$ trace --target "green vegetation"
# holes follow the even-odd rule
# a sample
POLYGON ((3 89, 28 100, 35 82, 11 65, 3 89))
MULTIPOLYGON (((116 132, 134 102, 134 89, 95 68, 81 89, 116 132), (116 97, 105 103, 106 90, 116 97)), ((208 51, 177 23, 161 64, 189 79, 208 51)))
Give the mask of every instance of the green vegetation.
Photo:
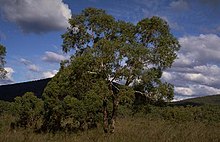
POLYGON ((37 98, 32 92, 27 92, 21 97, 16 97, 15 100, 14 107, 16 110, 17 114, 16 118, 17 118, 15 123, 17 127, 31 127, 35 126, 35 128, 37 127, 37 123, 40 118, 41 118, 43 110, 43 102, 42 100, 37 98))
POLYGON ((166 82, 161 81, 162 72, 166 69, 171 67, 177 56, 176 53, 180 47, 178 41, 170 32, 168 24, 165 21, 158 17, 147 18, 140 21, 136 24, 116 20, 110 15, 103 10, 92 8, 86 8, 81 14, 73 16, 69 21, 71 27, 67 29, 66 33, 62 35, 63 41, 63 51, 68 52, 72 49, 75 53, 70 60, 63 61, 59 71, 46 86, 43 93, 42 99, 36 97, 33 92, 28 92, 20 97, 16 97, 14 102, 0 102, 0 141, 105 141, 117 141, 121 142, 140 141, 220 141, 220 105, 183 106, 167 105, 173 98, 174 92, 173 85, 166 82))
POLYGON ((189 104, 194 105, 220 105, 220 95, 211 95, 213 96, 208 96, 200 97, 189 99, 184 100, 172 103, 172 104, 177 105, 185 105, 189 104))
POLYGON ((66 128, 83 130, 89 128, 91 123, 94 126, 102 122, 104 132, 114 132, 118 110, 118 106, 121 104, 129 106, 133 104, 135 92, 147 97, 156 102, 167 102, 172 100, 174 94, 173 85, 161 81, 162 71, 171 67, 177 56, 176 53, 180 47, 177 39, 171 34, 167 22, 158 17, 146 18, 138 22, 136 25, 128 22, 116 20, 110 15, 106 14, 104 10, 92 8, 86 8, 81 14, 73 16, 69 21, 71 27, 67 29, 67 32, 62 35, 63 41, 63 52, 69 52, 72 48, 75 52, 69 61, 65 61, 61 63, 61 67, 59 72, 51 81, 45 89, 43 96, 44 106, 45 112, 43 120, 44 122, 42 128, 46 131, 58 131, 66 128), (120 86, 117 82, 125 82, 120 86), (103 118, 101 122, 100 114, 103 118))
MULTIPOLYGON (((138 112, 132 115, 132 110, 122 108, 121 106, 119 109, 119 117, 116 123, 117 128, 114 134, 107 134, 102 131, 102 126, 103 125, 99 124, 96 129, 88 130, 82 132, 68 131, 64 131, 53 134, 54 133, 40 133, 33 128, 12 128, 10 123, 15 121, 16 117, 9 112, 5 112, 1 114, 0 119, 0 141, 5 142, 20 142, 24 141, 31 142, 43 141, 41 142, 55 141, 59 142, 63 141, 68 142, 92 141, 97 142, 102 142, 106 141, 111 142, 134 142, 138 141, 143 142, 148 141, 152 142, 161 141, 171 142, 176 141, 183 142, 187 141, 196 142, 201 142, 220 141, 220 106, 213 105, 179 107, 180 106, 166 107, 157 107, 148 105, 138 112)), ((12 106, 16 104, 11 103, 12 106)), ((4 103, 8 106, 8 103, 4 103)))

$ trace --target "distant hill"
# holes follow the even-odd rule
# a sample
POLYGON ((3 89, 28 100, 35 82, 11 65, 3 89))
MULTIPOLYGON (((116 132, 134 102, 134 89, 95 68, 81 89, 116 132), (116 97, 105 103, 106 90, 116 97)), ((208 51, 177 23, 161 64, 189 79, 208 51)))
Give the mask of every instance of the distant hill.
POLYGON ((220 94, 216 95, 215 95, 200 97, 188 99, 183 100, 171 103, 171 104, 181 106, 191 105, 195 106, 202 105, 207 105, 205 104, 210 105, 220 105, 220 94))
MULTIPOLYGON (((13 101, 15 97, 20 96, 21 96, 27 92, 34 92, 37 97, 41 98, 43 91, 47 84, 51 79, 52 78, 49 78, 45 79, 34 81, 27 82, 14 84, 0 86, 0 100, 9 101, 13 101)), ((173 102, 169 105, 182 106, 188 106, 186 105, 198 106, 207 104, 216 105, 220 105, 220 93, 219 95, 215 95, 209 96, 200 97, 189 99, 187 99, 175 102, 173 102)))
POLYGON ((44 79, 40 80, 27 82, 14 84, 6 85, 4 85, 0 86, 0 100, 9 101, 13 101, 15 97, 20 96, 21 96, 27 92, 34 92, 36 96, 40 98, 43 92, 43 91, 47 84, 51 79, 52 78, 47 78, 49 79, 44 79))

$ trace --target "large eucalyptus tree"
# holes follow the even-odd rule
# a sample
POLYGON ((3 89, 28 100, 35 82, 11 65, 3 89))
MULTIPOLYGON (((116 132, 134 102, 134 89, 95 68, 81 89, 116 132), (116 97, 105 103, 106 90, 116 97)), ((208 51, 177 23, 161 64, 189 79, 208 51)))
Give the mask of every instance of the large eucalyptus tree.
MULTIPOLYGON (((145 95, 149 95, 154 99, 168 101, 172 100, 174 94, 173 85, 161 81, 162 71, 171 67, 172 64, 177 57, 176 53, 180 47, 178 41, 171 33, 167 22, 158 17, 145 18, 136 24, 124 21, 117 20, 112 16, 107 14, 104 10, 92 8, 87 8, 77 15, 73 15, 69 22, 71 26, 67 30, 62 36, 63 42, 63 52, 74 52, 70 60, 67 64, 62 63, 60 71, 48 86, 45 91, 44 96, 45 100, 65 102, 67 95, 69 98, 73 97, 79 100, 84 100, 88 99, 87 95, 91 94, 103 102, 102 105, 104 131, 108 132, 110 127, 110 132, 114 132, 119 102, 123 99, 125 102, 129 100, 124 98, 131 98, 135 91, 145 95), (54 87, 55 82, 60 83, 58 88, 54 87), (56 89, 59 90, 56 95, 56 89)), ((95 105, 100 111, 100 102, 95 105)), ((52 107, 47 107, 48 110, 55 109, 52 107)), ((73 103, 77 104, 77 101, 72 100, 73 103)), ((87 110, 85 113, 85 117, 89 112, 87 110)), ((46 106, 51 106, 48 102, 46 106)), ((63 108, 61 104, 59 109, 63 108)))

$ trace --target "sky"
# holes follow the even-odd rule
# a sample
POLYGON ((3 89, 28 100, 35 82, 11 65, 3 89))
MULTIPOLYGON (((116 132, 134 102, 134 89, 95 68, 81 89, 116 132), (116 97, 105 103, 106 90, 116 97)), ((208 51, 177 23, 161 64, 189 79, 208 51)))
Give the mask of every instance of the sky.
POLYGON ((208 95, 220 94, 220 13, 220 0, 131 0, 44 0, 0 0, 0 43, 7 47, 7 51, 5 68, 7 71, 7 77, 0 81, 0 85, 23 82, 51 77, 55 75, 59 69, 60 61, 68 59, 70 55, 62 53, 62 40, 61 36, 69 25, 68 20, 72 14, 78 14, 84 9, 88 7, 100 8, 105 10, 119 20, 124 20, 135 24, 140 20, 144 18, 149 18, 153 16, 159 16, 168 22, 172 33, 178 40, 181 46, 178 57, 171 68, 164 71, 162 79, 175 85, 175 96, 174 100, 178 100, 183 99, 208 95))

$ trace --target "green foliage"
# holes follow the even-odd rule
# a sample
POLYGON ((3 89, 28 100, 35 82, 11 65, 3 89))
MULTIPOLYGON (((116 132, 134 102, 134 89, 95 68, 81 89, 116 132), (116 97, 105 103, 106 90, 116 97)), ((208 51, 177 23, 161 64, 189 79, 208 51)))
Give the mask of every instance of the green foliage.
POLYGON ((16 97, 15 100, 15 105, 18 116, 18 119, 16 121, 17 125, 21 127, 29 127, 34 126, 41 117, 43 108, 43 102, 42 100, 37 98, 32 92, 27 92, 21 97, 16 97))
MULTIPOLYGON (((130 111, 127 107, 123 106, 119 106, 119 118, 116 124, 117 128, 117 133, 111 134, 104 134, 100 125, 97 125, 98 129, 96 129, 76 134, 71 134, 64 132, 54 134, 46 133, 35 133, 30 129, 16 129, 16 131, 10 129, 10 123, 15 119, 11 115, 5 114, 0 115, 0 141, 64 141, 116 141, 127 141, 125 142, 134 141, 171 141, 169 142, 176 141, 219 141, 220 139, 219 132, 220 134, 220 106, 210 105, 198 106, 192 107, 194 106, 181 107, 183 106, 165 107, 157 107, 150 105, 148 105, 140 108, 143 110, 142 114, 136 114, 132 117, 130 111)), ((80 118, 78 112, 82 114, 84 110, 79 110, 78 105, 82 105, 80 101, 70 97, 68 95, 65 99, 67 104, 74 108, 73 113, 70 114, 76 118, 80 118), (76 106, 71 103, 70 100, 75 102, 76 106)), ((98 100, 92 95, 93 101, 91 101, 87 104, 94 104, 94 107, 100 103, 94 101, 98 100)), ((79 125, 79 122, 74 124, 75 127, 79 125)))
POLYGON ((13 103, 12 102, 8 102, 6 101, 0 100, 0 115, 2 115, 8 113, 9 114, 13 112, 14 110, 13 111, 14 106, 13 108, 13 103))
POLYGON ((72 64, 67 67, 62 69, 48 84, 43 94, 45 114, 44 117, 44 122, 43 126, 45 130, 51 131, 55 131, 65 129, 85 129, 81 127, 86 124, 88 128, 92 127, 91 125, 95 126, 97 122, 100 122, 100 114, 102 111, 102 103, 103 97, 111 95, 108 91, 108 87, 104 80, 100 80, 94 79, 96 75, 91 74, 87 72, 84 68, 90 68, 82 61, 88 60, 88 58, 77 57, 77 59, 73 60, 73 64, 72 64))
POLYGON ((124 81, 126 86, 131 86, 133 83, 134 89, 146 93, 152 93, 154 99, 169 101, 173 98, 173 86, 170 84, 161 82, 162 71, 167 68, 169 68, 177 57, 176 52, 179 50, 180 46, 177 39, 171 34, 167 22, 158 17, 146 18, 140 21, 135 25, 128 22, 115 20, 111 15, 109 15, 103 10, 92 8, 88 8, 78 15, 74 15, 72 19, 68 20, 71 26, 66 33, 62 35, 63 41, 63 51, 67 52, 73 49, 76 51, 76 56, 83 56, 86 54, 90 54, 92 59, 95 63, 92 68, 87 71, 95 72, 100 75, 104 79, 112 78, 110 82, 119 81, 117 82, 124 81))
POLYGON ((6 48, 2 45, 0 43, 0 79, 5 77, 6 73, 5 69, 4 71, 5 58, 6 52, 6 48))
POLYGON ((210 124, 215 123, 219 123, 220 121, 220 106, 209 105, 199 106, 184 106, 186 107, 180 106, 176 106, 158 107, 150 105, 146 105, 139 108, 141 109, 137 111, 133 114, 136 115, 137 115, 141 113, 143 115, 147 114, 146 115, 151 118, 158 119, 158 118, 163 120, 175 122, 181 123, 179 122, 187 122, 189 121, 206 123, 210 124))
POLYGON ((109 15, 103 10, 92 8, 88 8, 78 15, 74 15, 72 19, 69 20, 71 26, 66 33, 62 35, 63 41, 63 51, 67 52, 73 49, 76 51, 76 56, 90 53, 93 59, 96 63, 91 71, 101 75, 105 79, 112 78, 111 82, 124 80, 127 87, 133 83, 139 91, 146 93, 154 93, 155 98, 169 100, 173 99, 173 86, 167 83, 162 83, 160 80, 163 70, 170 67, 176 58, 177 57, 176 53, 179 49, 180 46, 177 40, 170 32, 167 22, 158 17, 146 18, 140 21, 135 25, 128 22, 115 20, 111 15, 109 15))
POLYGON ((174 105, 186 105, 184 106, 189 105, 220 105, 220 95, 213 95, 209 96, 206 96, 194 98, 183 100, 171 103, 174 105))
POLYGON ((134 92, 138 91, 144 94, 149 94, 156 101, 170 101, 173 97, 173 85, 161 81, 162 71, 170 67, 176 58, 176 54, 180 46, 177 40, 170 32, 168 24, 162 19, 158 17, 146 18, 138 22, 136 25, 128 22, 116 20, 110 15, 106 14, 104 10, 92 8, 87 8, 77 15, 73 15, 69 22, 71 26, 67 30, 62 36, 63 40, 63 52, 69 52, 72 48, 75 53, 69 61, 62 62, 59 73, 53 78, 44 91, 43 98, 45 103, 44 107, 45 111, 43 128, 50 131, 60 130, 70 125, 79 126, 79 129, 90 120, 95 123, 101 121, 98 120, 100 111, 107 115, 104 118, 108 117, 112 124, 115 124, 115 119, 117 114, 118 104, 130 106, 135 99, 134 92), (115 82, 124 82, 122 86, 115 82))

